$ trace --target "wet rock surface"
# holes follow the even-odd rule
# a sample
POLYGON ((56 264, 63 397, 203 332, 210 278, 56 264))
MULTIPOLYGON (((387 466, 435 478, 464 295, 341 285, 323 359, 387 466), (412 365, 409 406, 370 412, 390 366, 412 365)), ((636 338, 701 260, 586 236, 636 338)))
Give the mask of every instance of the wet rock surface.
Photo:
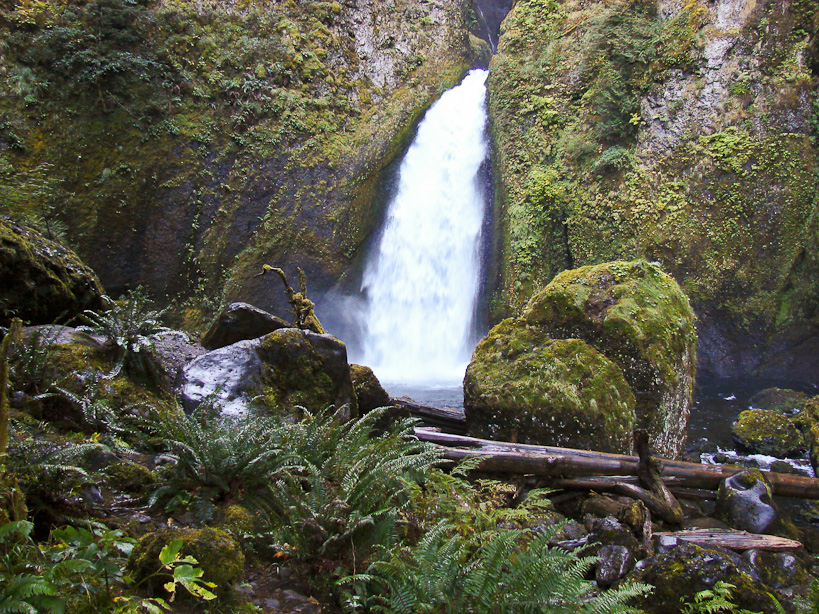
POLYGON ((777 529, 780 519, 779 513, 773 501, 772 489, 769 482, 759 470, 750 469, 725 479, 720 486, 717 503, 717 514, 730 525, 738 529, 748 531, 752 533, 772 533, 777 529))

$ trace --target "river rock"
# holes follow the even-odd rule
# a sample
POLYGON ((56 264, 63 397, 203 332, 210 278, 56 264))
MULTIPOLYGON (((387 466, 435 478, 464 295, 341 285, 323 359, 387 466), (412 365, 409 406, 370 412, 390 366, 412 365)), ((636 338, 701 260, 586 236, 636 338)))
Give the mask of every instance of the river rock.
POLYGON ((780 514, 773 501, 771 485, 759 469, 750 469, 726 478, 719 486, 716 515, 734 528, 754 533, 771 533, 779 526, 780 514))
POLYGON ((780 411, 759 409, 752 409, 741 412, 732 429, 734 441, 738 449, 748 452, 773 456, 781 458, 796 455, 805 449, 804 437, 793 420, 780 411))
POLYGON ((243 302, 236 302, 230 304, 216 319, 202 338, 202 345, 209 350, 213 350, 230 345, 239 341, 257 338, 281 328, 286 328, 290 326, 286 321, 254 306, 243 302))
POLYGON ((509 319, 496 326, 477 347, 464 380, 465 408, 470 433, 480 436, 617 452, 631 452, 631 428, 648 430, 652 452, 667 457, 678 457, 683 451, 693 393, 696 339, 693 310, 677 283, 652 262, 611 262, 560 273, 546 288, 531 299, 521 319, 509 319))
POLYGON ((649 614, 677 614, 683 611, 683 600, 692 601, 696 592, 713 588, 717 581, 723 581, 734 585, 732 601, 738 608, 745 608, 754 612, 773 611, 768 587, 762 583, 755 569, 738 554, 718 547, 705 548, 678 540, 669 540, 669 546, 656 555, 637 564, 625 580, 644 582, 654 586, 652 593, 637 600, 634 604, 649 614))
POLYGON ((56 242, 48 240, 37 231, 0 217, 0 286, 3 290, 0 299, 0 325, 8 325, 11 319, 15 316, 33 324, 49 324, 60 318, 65 321, 87 309, 97 310, 103 307, 103 289, 95 273, 71 250, 56 242))
POLYGON ((357 408, 344 344, 331 336, 295 329, 279 329, 263 337, 241 341, 204 354, 187 365, 181 375, 180 393, 185 411, 191 411, 206 398, 213 397, 225 414, 244 414, 254 398, 261 406, 278 413, 293 413, 301 406, 314 413, 331 405, 348 407, 347 418, 356 415, 357 408))
POLYGON ((151 350, 163 372, 163 383, 169 389, 176 387, 179 383, 184 366, 206 353, 206 349, 186 333, 182 331, 168 330, 153 334, 150 338, 152 345, 151 350))
POLYGON ((607 545, 602 548, 598 554, 598 560, 595 567, 595 579, 599 585, 605 587, 610 586, 627 575, 634 564, 634 557, 631 551, 627 548, 623 546, 613 545, 607 545))
POLYGON ((635 399, 619 368, 590 345, 579 339, 553 340, 540 328, 529 324, 523 319, 507 319, 492 329, 476 348, 464 378, 465 412, 469 432, 471 436, 525 443, 571 447, 619 453, 631 452, 635 399))

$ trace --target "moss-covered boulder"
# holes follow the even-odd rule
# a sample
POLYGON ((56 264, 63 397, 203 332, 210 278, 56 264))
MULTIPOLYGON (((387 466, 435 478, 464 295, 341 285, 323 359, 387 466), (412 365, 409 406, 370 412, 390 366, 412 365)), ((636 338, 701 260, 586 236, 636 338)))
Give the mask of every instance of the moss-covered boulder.
POLYGON ((329 335, 322 335, 298 329, 287 328, 277 330, 264 337, 238 342, 204 354, 187 365, 182 371, 179 390, 185 410, 191 411, 200 403, 211 397, 227 414, 243 414, 254 399, 271 411, 278 413, 293 414, 300 406, 313 412, 333 405, 339 408, 346 406, 348 417, 357 416, 357 405, 344 343, 329 335))
POLYGON ((59 318, 68 319, 86 309, 101 309, 103 289, 95 274, 74 252, 58 243, 47 239, 37 231, 4 218, 0 218, 0 289, 0 325, 8 325, 12 317, 19 317, 23 320, 35 324, 52 323, 59 318))
POLYGON ((635 411, 634 397, 620 369, 594 348, 581 340, 552 340, 542 329, 531 325, 524 319, 507 319, 494 328, 478 345, 467 370, 464 382, 465 411, 470 434, 477 437, 625 453, 631 450, 635 411))
MULTIPOLYGON (((509 406, 508 412, 532 411, 542 415, 542 410, 523 409, 544 394, 559 399, 558 388, 578 388, 555 405, 555 422, 561 424, 575 411, 580 422, 592 425, 584 416, 604 415, 617 406, 616 416, 623 416, 626 388, 633 399, 633 427, 647 430, 654 453, 675 458, 682 452, 693 393, 696 337, 693 312, 687 299, 674 280, 653 263, 617 261, 563 272, 531 299, 520 320, 508 320, 495 328, 476 350, 465 381, 465 405, 471 432, 497 431, 498 437, 502 429, 482 425, 480 421, 491 418, 477 410, 480 405, 494 405, 496 413, 509 406), (609 398, 608 387, 618 390, 617 396, 609 398)), ((624 442, 619 431, 607 434, 624 442)), ((631 450, 631 443, 619 444, 621 450, 631 450)), ((625 427, 622 417, 612 418, 625 427)), ((576 445, 592 443, 581 438, 576 445)))
POLYGON ((815 396, 806 403, 800 417, 806 423, 805 434, 806 444, 808 446, 811 464, 815 473, 819 476, 819 396, 815 396))
POLYGON ((510 315, 564 268, 640 256, 661 262, 688 294, 699 317, 699 369, 702 374, 726 377, 761 375, 813 381, 819 362, 819 320, 813 307, 819 294, 819 254, 817 226, 817 154, 812 97, 816 89, 817 26, 815 2, 786 0, 779 10, 769 3, 636 2, 576 3, 560 0, 518 0, 506 18, 488 81, 501 248, 496 304, 501 315, 510 315))
POLYGON ((351 379, 345 344, 328 334, 319 334, 304 330, 288 328, 277 330, 264 337, 256 351, 264 365, 261 378, 262 392, 266 405, 273 411, 293 412, 298 406, 313 411, 323 409, 332 405, 338 408, 347 407, 346 418, 358 416, 357 402, 351 379))
POLYGON ((753 453, 761 454, 783 458, 797 454, 805 450, 805 440, 795 421, 780 411, 757 409, 742 411, 732 429, 734 442, 740 450, 753 453))
POLYGON ((352 364, 350 367, 351 378, 359 410, 362 415, 380 407, 385 407, 390 405, 390 396, 381 385, 371 368, 362 365, 352 364))
MULTIPOLYGON (((198 567, 203 570, 203 581, 216 583, 216 591, 223 591, 240 578, 244 570, 244 556, 237 541, 227 532, 214 528, 192 529, 183 529, 165 528, 147 534, 141 537, 133 549, 129 558, 128 567, 133 573, 135 580, 142 581, 161 569, 159 555, 162 548, 172 541, 180 538, 184 541, 179 554, 194 557, 198 562, 198 567)), ((169 577, 159 575, 151 588, 157 588, 167 581, 169 577)))
POLYGON ((718 580, 734 585, 732 602, 738 607, 755 612, 774 612, 773 604, 768 587, 761 583, 755 569, 740 555, 721 548, 707 548, 681 542, 672 548, 644 561, 627 577, 625 581, 639 581, 653 585, 654 589, 650 594, 636 601, 635 605, 649 614, 678 614, 683 611, 685 602, 692 603, 696 592, 712 589, 718 580))
POLYGON ((658 454, 674 457, 682 452, 692 402, 696 363, 695 317, 687 298, 675 281, 656 264, 643 261, 624 262, 619 261, 567 271, 560 274, 530 301, 524 314, 527 323, 539 327, 554 339, 583 339, 620 368, 635 396, 636 426, 648 431, 652 449, 658 454))

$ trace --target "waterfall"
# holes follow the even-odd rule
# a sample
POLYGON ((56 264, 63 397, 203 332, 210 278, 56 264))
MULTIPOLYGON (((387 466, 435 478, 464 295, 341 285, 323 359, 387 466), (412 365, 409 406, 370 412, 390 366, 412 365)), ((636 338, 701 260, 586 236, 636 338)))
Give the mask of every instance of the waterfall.
POLYGON ((363 363, 372 367, 379 378, 385 382, 450 385, 460 383, 471 354, 471 334, 479 289, 481 232, 486 205, 479 184, 479 170, 488 153, 485 131, 486 70, 472 70, 460 85, 448 91, 428 110, 400 167, 397 191, 388 207, 387 218, 379 244, 365 270, 362 287, 367 297, 363 363))

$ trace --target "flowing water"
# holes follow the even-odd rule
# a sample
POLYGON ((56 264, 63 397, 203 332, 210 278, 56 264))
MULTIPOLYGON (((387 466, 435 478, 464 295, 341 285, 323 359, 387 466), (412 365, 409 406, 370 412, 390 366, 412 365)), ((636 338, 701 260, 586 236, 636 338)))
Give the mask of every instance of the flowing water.
POLYGON ((378 247, 365 270, 362 287, 367 298, 363 363, 371 367, 390 392, 395 394, 395 386, 409 384, 415 386, 459 385, 473 348, 473 323, 479 290, 481 233, 486 206, 478 174, 489 153, 486 135, 486 70, 473 70, 460 85, 448 91, 428 110, 400 167, 397 191, 388 207, 387 220, 378 247))

